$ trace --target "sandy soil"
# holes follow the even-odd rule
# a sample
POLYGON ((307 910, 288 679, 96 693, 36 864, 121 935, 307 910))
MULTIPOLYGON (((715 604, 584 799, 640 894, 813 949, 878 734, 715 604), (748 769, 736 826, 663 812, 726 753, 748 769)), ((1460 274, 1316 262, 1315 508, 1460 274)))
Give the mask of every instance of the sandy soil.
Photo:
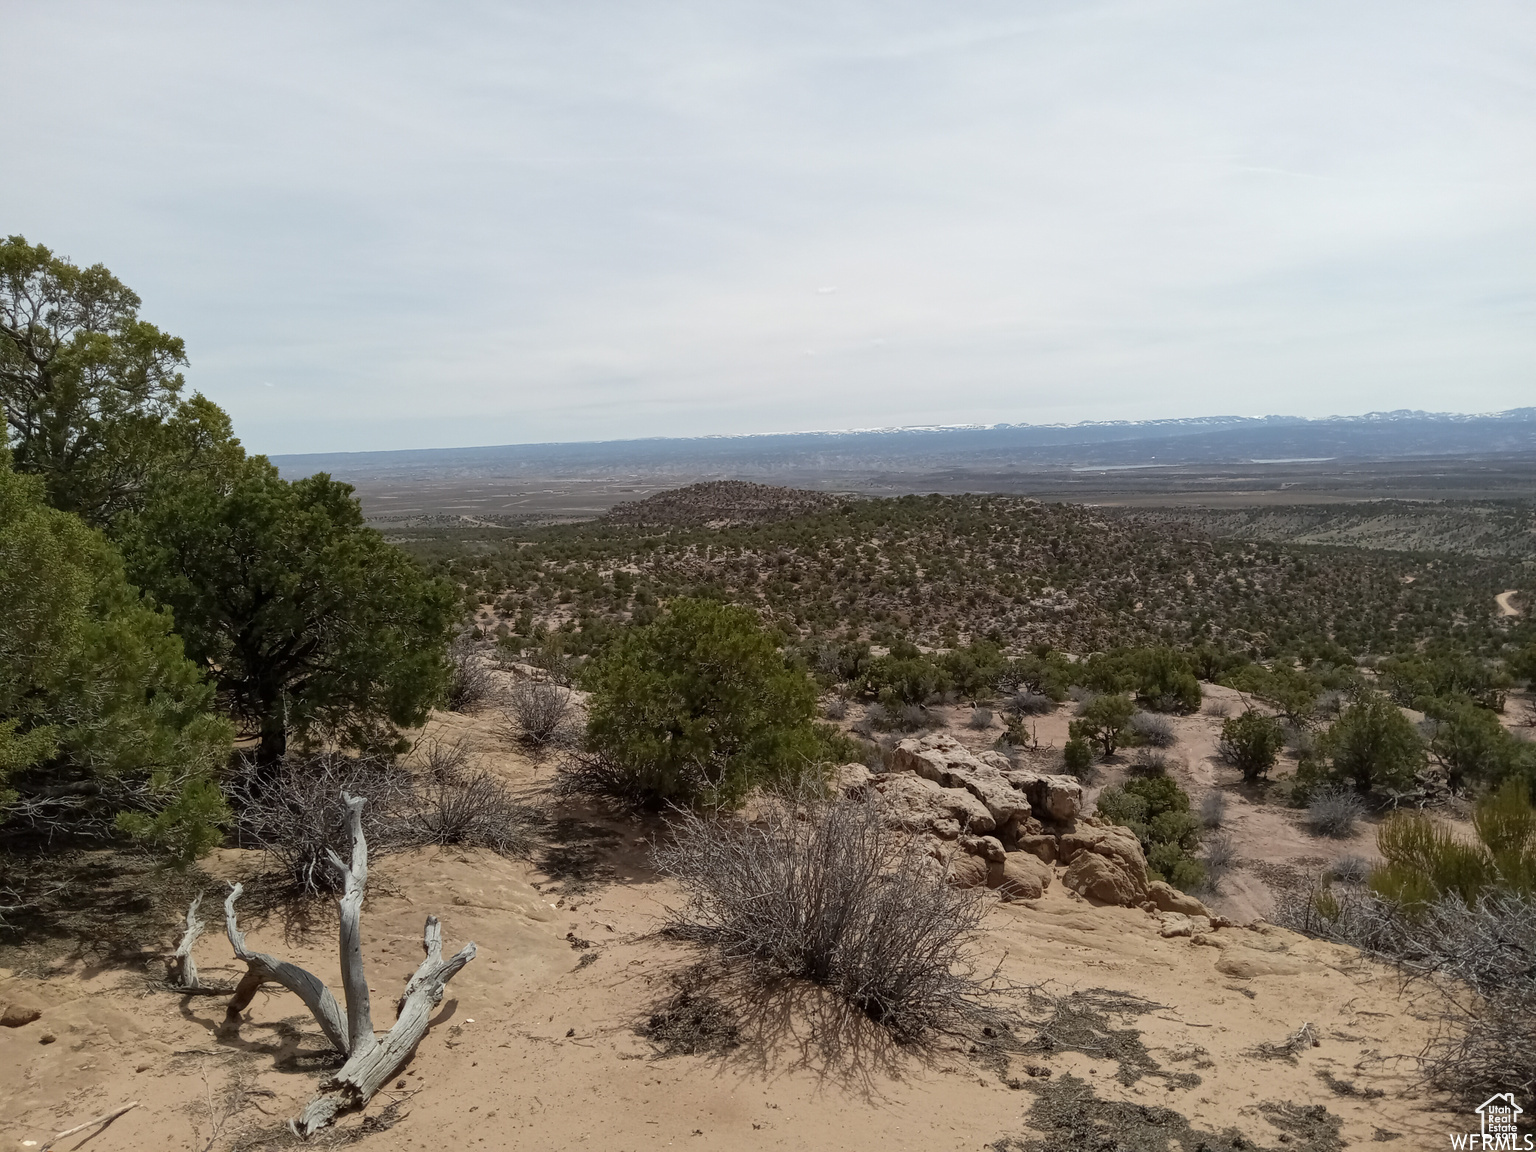
POLYGON ((1495 599, 1500 616, 1507 617, 1514 617, 1521 615, 1521 609, 1514 604, 1514 598, 1519 595, 1518 590, 1508 590, 1496 595, 1495 599))
MULTIPOLYGON (((1398 1149, 1436 1147, 1463 1118, 1433 1111, 1412 1081, 1413 1060, 1433 1028, 1423 991, 1405 995, 1391 973, 1349 951, 1263 925, 1219 931, 1215 946, 1159 937, 1155 920, 1141 911, 1093 906, 1055 884, 1033 904, 991 903, 977 959, 1019 985, 1044 985, 1056 995, 1098 987, 1133 993, 1159 1006, 1131 1023, 1164 1070, 1197 1074, 1197 1086, 1171 1085, 1155 1075, 1122 1085, 1113 1062, 1072 1051, 1001 1057, 946 1038, 923 1050, 893 1046, 873 1024, 839 1018, 812 988, 765 991, 727 979, 714 992, 737 1013, 742 1043, 721 1053, 664 1057, 636 1029, 672 997, 702 953, 658 934, 677 891, 650 869, 646 828, 584 808, 553 809, 548 841, 527 862, 476 851, 423 851, 378 860, 372 871, 363 938, 379 1025, 419 957, 423 916, 440 914, 448 948, 473 938, 480 954, 450 986, 430 1033, 398 1084, 338 1129, 376 1149, 481 1148, 981 1149, 1006 1136, 1025 1137, 1034 1093, 1026 1063, 1084 1078, 1102 1098, 1165 1105, 1213 1131, 1234 1125, 1265 1146, 1280 1139, 1257 1107, 1268 1100, 1324 1105, 1343 1119, 1346 1147, 1366 1146, 1382 1132, 1402 1134, 1398 1149), (1257 1056, 1255 1046, 1280 1041, 1308 1021, 1321 1039, 1290 1062, 1257 1056), (1357 1086, 1352 1096, 1330 1090, 1320 1073, 1357 1086), (389 1118, 394 1126, 364 1134, 361 1124, 389 1118)), ((24 973, 0 970, 0 1000, 32 999, 46 1007, 39 1021, 0 1030, 0 1140, 17 1149, 134 1099, 141 1103, 83 1146, 90 1152, 153 1148, 198 1150, 288 1147, 280 1121, 300 1109, 323 1071, 323 1041, 293 996, 263 993, 236 1034, 221 1031, 222 1001, 154 991, 143 972, 100 966, 77 954, 24 973)), ((1369 848, 1369 836, 1319 844, 1297 828, 1293 812, 1233 792, 1230 824, 1245 856, 1286 866, 1369 848)), ((246 926, 251 945, 306 965, 339 988, 332 911, 257 914, 254 899, 246 926)), ((489 721, 446 717, 436 729, 471 741, 483 762, 539 796, 551 770, 499 745, 489 721)), ((1180 719, 1181 782, 1191 789, 1234 785, 1212 761, 1213 717, 1180 719)), ((262 871, 255 854, 225 849, 206 862, 210 891, 262 871)), ((209 934, 197 949, 205 981, 237 976, 222 936, 209 934)), ((1268 894, 1261 874, 1216 899, 1223 908, 1257 914, 1268 894)), ((1062 742, 1067 716, 1043 718, 1039 737, 1062 742)))

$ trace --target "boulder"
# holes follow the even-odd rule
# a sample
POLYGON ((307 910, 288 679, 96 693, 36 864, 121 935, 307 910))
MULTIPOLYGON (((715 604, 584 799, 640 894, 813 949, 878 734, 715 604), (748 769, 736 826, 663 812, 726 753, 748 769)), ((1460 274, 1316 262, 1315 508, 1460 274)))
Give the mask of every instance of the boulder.
POLYGON ((1089 851, 1079 851, 1062 876, 1063 885, 1081 895, 1106 903, 1129 907, 1141 902, 1145 889, 1144 873, 1140 879, 1114 858, 1089 851))
POLYGON ((1163 881, 1152 881, 1147 886, 1147 899, 1161 912, 1178 913, 1187 916, 1197 916, 1209 918, 1211 914, 1208 908, 1199 900, 1180 891, 1163 881))
POLYGON ((951 839, 964 826, 977 833, 991 833, 997 824, 987 808, 970 793, 962 789, 946 789, 927 779, 908 772, 895 772, 875 776, 871 785, 886 802, 893 821, 908 831, 931 831, 941 836, 952 829, 951 839))
POLYGON ((1044 834, 1028 834, 1017 836, 1016 845, 1019 851, 1031 854, 1046 864, 1053 864, 1057 858, 1057 840, 1055 836, 1044 834))
POLYGON ((957 888, 967 889, 984 886, 988 882, 989 870, 989 863, 982 857, 962 852, 956 852, 950 859, 947 872, 948 883, 957 888))
POLYGON ((888 764, 893 772, 908 771, 948 789, 964 789, 985 805, 993 820, 993 829, 1018 818, 1028 818, 1032 809, 1026 795, 1015 788, 998 768, 981 761, 954 738, 946 734, 935 734, 920 739, 910 738, 901 741, 889 755, 888 764))
POLYGON ((32 1023, 42 1015, 42 1006, 29 998, 15 997, 0 1005, 0 1027, 17 1028, 32 1023))
POLYGON ((1081 813, 1083 796, 1082 784, 1072 776, 1040 773, 1028 769, 1012 768, 1003 773, 1011 785, 1026 795, 1036 815, 1061 824, 1073 823, 1081 813))
POLYGON ((832 772, 833 787, 845 794, 857 796, 862 794, 872 781, 872 773, 866 765, 858 763, 847 763, 834 768, 832 772))
POLYGON ((1112 861, 1128 876, 1137 894, 1136 903, 1140 903, 1145 897, 1147 886, 1146 862, 1138 840, 1129 829, 1117 825, 1082 825, 1073 832, 1064 834, 1058 840, 1059 861, 1071 866, 1085 855, 1095 855, 1112 861))
POLYGON ((989 881, 1004 900, 1028 900, 1040 898, 1049 886, 1053 875, 1051 868, 1032 854, 1021 852, 1008 853, 1000 868, 996 870, 996 882, 989 881))
POLYGON ((983 836, 967 835, 959 838, 958 847, 967 853, 981 857, 989 862, 1002 863, 1005 857, 1005 851, 1001 842, 993 836, 983 836))

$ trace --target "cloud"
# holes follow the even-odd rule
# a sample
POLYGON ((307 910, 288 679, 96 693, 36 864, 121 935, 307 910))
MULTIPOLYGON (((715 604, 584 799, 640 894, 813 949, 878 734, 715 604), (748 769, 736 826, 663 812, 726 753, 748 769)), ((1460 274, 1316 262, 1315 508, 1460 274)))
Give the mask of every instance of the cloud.
POLYGON ((1266 3, 794 4, 174 5, 27 5, 8 16, 11 155, 28 161, 0 190, 3 225, 85 262, 104 261, 145 297, 145 316, 188 338, 194 384, 230 409, 247 444, 273 452, 853 426, 1414 408, 1492 410, 1525 402, 1536 360, 1536 184, 1536 9, 1513 3, 1266 3))

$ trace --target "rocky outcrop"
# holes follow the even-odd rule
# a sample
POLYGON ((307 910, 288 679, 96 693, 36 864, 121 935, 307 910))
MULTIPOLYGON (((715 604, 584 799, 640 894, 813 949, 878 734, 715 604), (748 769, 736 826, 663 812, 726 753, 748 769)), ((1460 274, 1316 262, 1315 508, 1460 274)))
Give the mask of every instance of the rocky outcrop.
POLYGON ((1012 768, 1003 773, 1011 785, 1026 795, 1037 818, 1064 825, 1073 823, 1081 814, 1083 795, 1081 783, 1072 776, 1039 773, 1028 769, 1012 768))
POLYGON ((1158 912, 1179 914, 1189 917, 1202 917, 1208 919, 1211 915, 1210 910, 1199 900, 1180 891, 1163 881, 1152 881, 1147 886, 1146 898, 1158 912))
POLYGON ((1027 795, 1015 788, 999 768, 980 759, 947 734, 936 734, 919 739, 911 738, 901 741, 888 757, 888 767, 893 772, 911 772, 946 789, 963 789, 983 804, 991 815, 995 829, 1030 817, 1031 807, 1027 795))
POLYGON ((1003 900, 1030 900, 1040 898, 1049 886, 1053 877, 1053 869, 1033 855, 1023 852, 1007 853, 1007 855, 995 872, 995 883, 989 872, 989 884, 996 889, 1003 900))
POLYGON ((895 772, 874 776, 869 786, 882 796, 894 821, 907 831, 928 831, 952 841, 966 828, 974 833, 991 833, 996 827, 996 821, 988 809, 967 790, 944 787, 926 778, 907 772, 895 772))
POLYGON ((1145 890, 1138 886, 1132 875, 1111 858, 1082 851, 1062 875, 1062 884, 1078 894, 1104 903, 1129 906, 1139 903, 1145 890))
POLYGON ((1099 901, 1127 906, 1138 905, 1146 899, 1148 884, 1145 859, 1138 841, 1127 828, 1094 823, 1082 824, 1074 832, 1063 834, 1058 840, 1059 858, 1068 865, 1061 882, 1073 891, 1099 901))

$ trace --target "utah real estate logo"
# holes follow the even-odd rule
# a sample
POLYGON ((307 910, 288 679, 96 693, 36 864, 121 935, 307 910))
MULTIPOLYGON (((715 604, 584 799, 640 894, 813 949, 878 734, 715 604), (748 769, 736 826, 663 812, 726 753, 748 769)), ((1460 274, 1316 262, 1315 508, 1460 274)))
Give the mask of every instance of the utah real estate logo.
POLYGON ((1536 1137, 1529 1133, 1522 1136, 1517 1132, 1517 1121, 1523 1110, 1516 1102, 1512 1092, 1495 1094, 1475 1109, 1481 1121, 1481 1133, 1450 1134, 1452 1149, 1483 1150, 1515 1150, 1519 1152, 1536 1148, 1536 1137))

